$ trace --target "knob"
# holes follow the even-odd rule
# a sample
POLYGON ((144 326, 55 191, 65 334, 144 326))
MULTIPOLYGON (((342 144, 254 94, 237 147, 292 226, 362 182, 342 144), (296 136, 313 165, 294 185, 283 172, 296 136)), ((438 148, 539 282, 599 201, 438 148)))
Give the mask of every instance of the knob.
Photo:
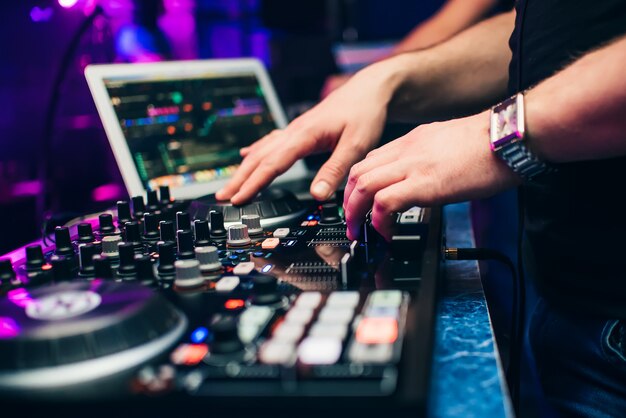
POLYGON ((190 259, 194 258, 193 236, 191 230, 179 230, 178 232, 177 230, 178 256, 179 259, 190 259))
POLYGON ((62 256, 55 255, 50 258, 50 263, 52 267, 52 271, 53 277, 55 281, 64 281, 69 280, 73 278, 72 271, 72 264, 70 259, 62 256))
POLYGON ((160 237, 159 230, 159 226, 158 219, 156 215, 151 213, 144 213, 144 221, 143 223, 144 227, 144 231, 143 236, 144 240, 150 242, 154 242, 158 241, 160 237))
POLYGON ((129 243, 120 243, 118 246, 120 264, 119 265, 118 272, 120 276, 133 276, 136 274, 135 257, 135 249, 133 244, 129 243))
POLYGON ((157 190, 149 190, 147 193, 147 204, 146 209, 150 212, 154 212, 158 210, 159 208, 159 201, 158 194, 157 190))
POLYGON ((252 293, 251 300, 252 304, 259 305, 270 305, 275 304, 281 301, 281 296, 278 292, 278 283, 275 277, 268 275, 260 274, 253 277, 252 293))
POLYGON ((92 259, 94 270, 94 276, 98 278, 109 279, 113 279, 113 270, 111 264, 111 259, 105 256, 99 255, 95 255, 92 259))
POLYGON ((194 222, 195 240, 195 246, 198 247, 206 246, 210 245, 210 233, 209 224, 207 220, 197 220, 194 222))
POLYGON ((339 214, 339 209, 336 203, 327 203, 322 205, 321 215, 320 220, 320 224, 337 224, 343 222, 339 214))
POLYGON ((116 204, 117 208, 118 220, 118 228, 122 228, 125 223, 132 221, 131 211, 129 202, 125 201, 118 201, 116 204))
POLYGON ((174 263, 176 259, 175 248, 175 244, 171 242, 158 243, 159 262, 157 270, 159 275, 166 276, 171 276, 175 274, 175 268, 174 263))
POLYGON ((176 228, 178 232, 178 230, 187 231, 191 231, 191 224, 190 217, 189 213, 180 211, 176 213, 176 228))
POLYGON ((239 337, 237 320, 235 317, 227 315, 216 315, 209 326, 213 336, 210 348, 210 352, 213 354, 225 354, 234 353, 243 350, 244 346, 239 337))
POLYGON ((166 186, 160 186, 159 188, 160 202, 165 205, 171 202, 171 199, 169 186, 165 185, 166 186))
POLYGON ((106 213, 99 215, 99 232, 103 235, 111 235, 116 233, 116 229, 113 223, 113 218, 111 214, 106 213))
POLYGON ((176 276, 175 285, 179 287, 194 287, 203 284, 205 280, 201 273, 199 260, 190 259, 188 260, 179 260, 175 262, 176 276))
POLYGON ((195 247, 195 255, 200 264, 200 269, 203 273, 206 272, 213 272, 221 270, 222 266, 219 259, 217 247, 213 246, 206 246, 202 247, 195 247))
POLYGON ((135 219, 142 219, 143 216, 146 211, 145 205, 144 201, 143 196, 133 196, 132 199, 133 215, 135 219))
POLYGON ((211 228, 210 236, 213 238, 225 238, 227 234, 224 223, 223 213, 216 211, 211 211, 209 215, 209 219, 211 228))
POLYGON ((144 255, 136 255, 135 258, 136 272, 137 278, 143 285, 148 286, 152 286, 156 284, 156 279, 155 277, 153 264, 150 256, 144 255))
POLYGON ((97 254, 97 248, 92 244, 81 244, 79 247, 79 275, 83 277, 94 277, 94 271, 93 256, 97 254))
POLYGON ((141 244, 141 227, 139 223, 135 221, 131 222, 127 222, 124 226, 124 242, 128 243, 133 245, 134 250, 138 253, 142 251, 141 244))
POLYGON ((159 221, 160 236, 160 240, 164 242, 175 242, 176 238, 176 233, 175 229, 174 222, 170 221, 159 221))
POLYGON ((95 239, 93 232, 92 225, 89 223, 81 223, 77 225, 78 237, 78 243, 92 243, 95 239))
POLYGON ((253 214, 251 215, 244 215, 241 217, 242 223, 248 226, 248 231, 250 235, 260 235, 263 233, 263 229, 261 225, 261 220, 259 215, 253 214))
POLYGON ((55 250, 55 254, 61 256, 74 256, 74 251, 70 235, 69 228, 65 227, 56 227, 54 231, 55 239, 55 244, 56 248, 55 250))
POLYGON ((118 235, 108 236, 103 237, 102 242, 102 250, 101 254, 104 256, 114 260, 117 260, 119 256, 118 244, 122 242, 122 238, 118 235))
POLYGON ((25 250, 26 254, 26 261, 25 266, 27 271, 39 271, 45 262, 41 245, 30 245, 32 246, 27 246, 25 250))
POLYGON ((0 282, 4 282, 9 283, 16 277, 16 273, 13 269, 12 264, 10 259, 2 259, 0 262, 0 282))
POLYGON ((241 224, 236 224, 228 227, 228 232, 227 245, 234 246, 244 246, 250 244, 251 240, 248 233, 248 229, 247 225, 241 224))

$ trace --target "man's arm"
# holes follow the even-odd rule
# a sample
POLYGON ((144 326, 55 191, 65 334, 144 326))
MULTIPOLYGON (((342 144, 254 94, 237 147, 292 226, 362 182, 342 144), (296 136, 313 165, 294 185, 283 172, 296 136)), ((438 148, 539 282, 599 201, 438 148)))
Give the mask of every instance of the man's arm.
POLYGON ((539 157, 547 161, 556 162, 564 162, 599 159, 626 155, 626 79, 623 68, 626 58, 626 36, 607 45, 586 55, 552 77, 541 83, 527 93, 525 101, 527 130, 530 146, 539 157))

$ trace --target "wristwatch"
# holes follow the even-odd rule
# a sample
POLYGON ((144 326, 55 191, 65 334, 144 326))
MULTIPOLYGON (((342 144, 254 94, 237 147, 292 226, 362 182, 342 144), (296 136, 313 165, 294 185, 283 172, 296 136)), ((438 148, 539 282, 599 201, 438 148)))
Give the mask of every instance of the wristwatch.
POLYGON ((525 181, 529 181, 542 174, 554 171, 554 167, 536 157, 526 145, 524 107, 524 97, 521 92, 491 108, 490 141, 491 150, 503 160, 511 169, 522 177, 525 181))

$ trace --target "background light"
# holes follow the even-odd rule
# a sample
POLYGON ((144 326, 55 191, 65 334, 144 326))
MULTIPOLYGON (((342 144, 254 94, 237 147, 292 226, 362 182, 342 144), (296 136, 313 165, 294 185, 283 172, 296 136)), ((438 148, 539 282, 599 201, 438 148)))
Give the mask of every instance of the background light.
POLYGON ((78 2, 78 0, 58 0, 59 5, 64 8, 71 8, 75 6, 78 2))

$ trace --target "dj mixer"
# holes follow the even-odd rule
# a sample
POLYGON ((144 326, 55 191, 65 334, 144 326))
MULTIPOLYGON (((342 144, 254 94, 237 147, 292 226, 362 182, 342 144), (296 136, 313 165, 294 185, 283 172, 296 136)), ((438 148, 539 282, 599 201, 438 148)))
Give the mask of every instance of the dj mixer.
POLYGON ((10 253, 0 261, 0 399, 27 405, 136 405, 157 408, 161 417, 170 406, 174 412, 185 404, 185 411, 244 411, 252 406, 263 415, 282 408, 297 408, 298 415, 314 411, 330 415, 346 409, 398 411, 414 416, 424 411, 427 396, 442 243, 441 209, 416 207, 396 215, 392 242, 384 242, 366 220, 359 241, 347 239, 340 194, 337 199, 321 203, 298 197, 286 189, 268 189, 246 206, 236 207, 209 197, 184 201, 170 200, 168 187, 155 191, 120 202, 112 210, 56 228, 50 238, 10 253))

